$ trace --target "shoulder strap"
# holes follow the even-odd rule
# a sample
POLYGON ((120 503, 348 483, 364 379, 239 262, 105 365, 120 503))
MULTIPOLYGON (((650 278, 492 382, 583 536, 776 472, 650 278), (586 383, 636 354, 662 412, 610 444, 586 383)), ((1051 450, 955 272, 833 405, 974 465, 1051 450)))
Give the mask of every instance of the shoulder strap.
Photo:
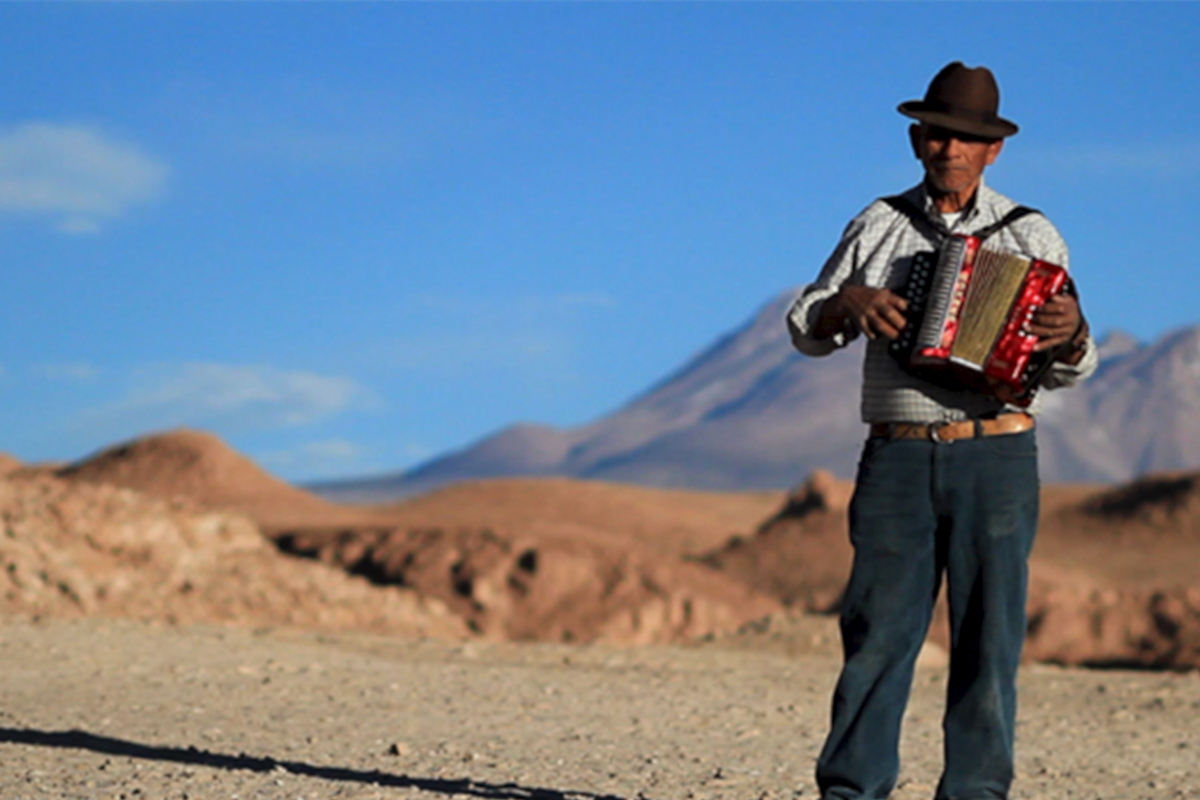
POLYGON ((1017 206, 1011 210, 1001 219, 974 232, 972 235, 978 238, 982 241, 987 239, 1000 230, 1022 218, 1031 214, 1040 214, 1041 212, 1036 209, 1025 206, 1017 206))
MULTIPOLYGON (((935 231, 940 239, 949 235, 945 228, 932 220, 919 208, 911 201, 901 195, 879 198, 896 211, 909 218, 913 223, 931 230, 935 231)), ((1025 206, 1016 206, 1001 219, 970 234, 982 240, 989 238, 1000 230, 1028 215, 1042 213, 1036 209, 1025 206)))
POLYGON ((943 228, 928 218, 926 214, 911 201, 900 195, 879 198, 884 202, 889 205, 892 209, 905 216, 916 225, 921 226, 934 231, 940 239, 948 234, 943 228))

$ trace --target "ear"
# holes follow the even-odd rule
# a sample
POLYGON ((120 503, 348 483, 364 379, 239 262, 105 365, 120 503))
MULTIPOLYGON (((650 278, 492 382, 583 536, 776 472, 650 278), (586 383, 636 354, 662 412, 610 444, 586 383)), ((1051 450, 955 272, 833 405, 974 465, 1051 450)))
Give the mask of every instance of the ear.
POLYGON ((920 143, 921 137, 921 126, 915 123, 910 125, 908 130, 909 134, 910 142, 914 155, 918 160, 922 159, 920 143))
POLYGON ((989 144, 986 156, 986 165, 990 166, 995 163, 1004 145, 1004 139, 998 139, 989 144))

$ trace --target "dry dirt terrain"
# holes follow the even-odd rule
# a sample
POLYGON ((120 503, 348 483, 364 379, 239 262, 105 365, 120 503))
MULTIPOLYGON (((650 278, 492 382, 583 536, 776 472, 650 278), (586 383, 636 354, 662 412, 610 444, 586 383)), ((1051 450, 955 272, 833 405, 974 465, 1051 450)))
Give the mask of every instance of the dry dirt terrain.
MULTIPOLYGON (((791 800, 816 797, 810 770, 825 730, 826 709, 838 662, 827 648, 827 619, 805 620, 773 638, 764 633, 701 646, 651 646, 621 649, 595 645, 409 642, 364 635, 327 635, 89 620, 35 624, 13 623, 0 628, 2 711, 0 715, 0 795, 8 800, 42 798, 221 800, 324 798, 475 798, 523 800, 791 800)), ((1200 709, 1200 677, 1197 673, 1089 671, 1032 664, 1022 671, 1016 800, 1131 800, 1200 797, 1196 716, 1200 709)), ((903 744, 904 769, 896 800, 931 798, 940 760, 938 721, 944 681, 942 667, 919 668, 903 744)))

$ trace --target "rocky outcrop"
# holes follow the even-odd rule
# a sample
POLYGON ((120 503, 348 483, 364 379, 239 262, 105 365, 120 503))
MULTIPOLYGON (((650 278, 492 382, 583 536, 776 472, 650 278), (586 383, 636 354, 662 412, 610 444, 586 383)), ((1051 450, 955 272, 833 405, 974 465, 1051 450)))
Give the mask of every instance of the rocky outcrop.
POLYGON ((330 630, 354 629, 408 636, 465 637, 466 627, 440 603, 397 588, 380 588, 324 565, 296 560, 280 553, 248 518, 234 513, 207 510, 184 499, 166 501, 114 486, 74 483, 33 471, 0 479, 0 613, 7 617, 54 617, 109 616, 182 623, 226 623, 251 626, 282 625, 330 630))
POLYGON ((703 561, 750 586, 756 586, 788 606, 814 612, 828 612, 836 608, 850 570, 852 552, 848 538, 847 509, 853 486, 850 482, 838 480, 828 472, 816 471, 806 482, 790 493, 780 510, 761 524, 753 536, 733 538, 722 547, 705 555, 703 561))
POLYGON ((1181 589, 1150 591, 1124 591, 1049 584, 1044 581, 1031 592, 1029 607, 1029 631, 1026 643, 1026 656, 1029 660, 1088 666, 1160 669, 1200 669, 1200 586, 1181 589))
POLYGON ((403 586, 437 599, 467 621, 471 629, 488 638, 524 641, 599 642, 628 645, 682 641, 730 630, 781 608, 777 602, 704 565, 688 563, 630 542, 603 543, 555 537, 532 537, 480 529, 424 529, 304 531, 279 537, 280 546, 288 552, 311 557, 367 577, 378 584, 403 586))

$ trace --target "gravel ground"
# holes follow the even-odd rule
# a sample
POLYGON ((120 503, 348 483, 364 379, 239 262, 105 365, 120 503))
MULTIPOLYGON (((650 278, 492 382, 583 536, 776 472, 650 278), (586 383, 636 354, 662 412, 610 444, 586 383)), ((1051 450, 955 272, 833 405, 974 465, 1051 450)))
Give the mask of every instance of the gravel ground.
MULTIPOLYGON (((824 734, 828 699, 838 666, 826 647, 791 654, 746 644, 614 649, 583 646, 410 643, 363 636, 165 626, 90 620, 39 624, 11 622, 1 627, 0 798, 243 799, 465 797, 523 800, 790 800, 816 797, 811 766, 824 734)), ((1200 798, 1200 674, 1093 672, 1035 666, 1023 670, 1016 798, 1105 800, 1200 798)), ((895 799, 929 798, 937 779, 940 760, 939 719, 944 671, 928 666, 918 672, 904 740, 905 769, 895 799)))

